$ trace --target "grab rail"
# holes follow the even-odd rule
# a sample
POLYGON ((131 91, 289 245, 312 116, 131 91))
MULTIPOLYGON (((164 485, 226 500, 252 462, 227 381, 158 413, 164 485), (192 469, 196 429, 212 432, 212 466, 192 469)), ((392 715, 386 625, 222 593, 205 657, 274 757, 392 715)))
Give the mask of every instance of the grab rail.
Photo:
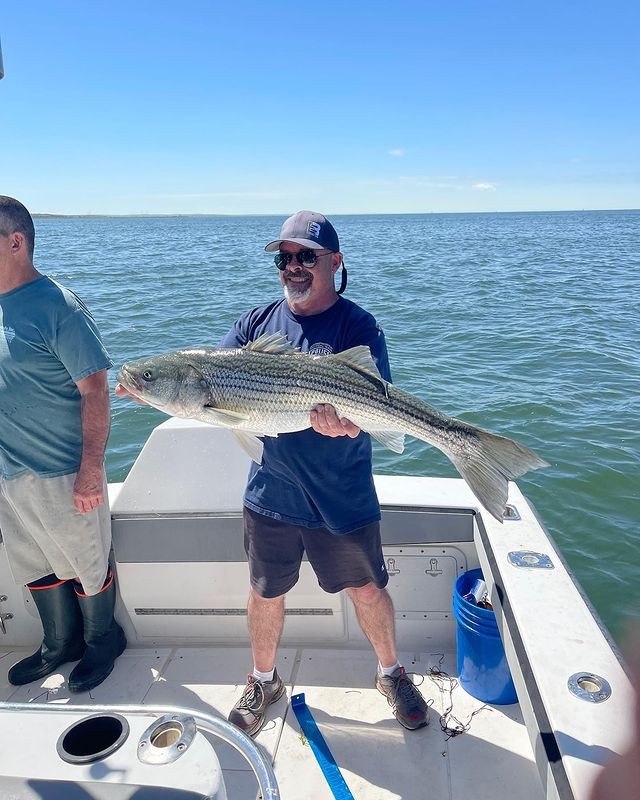
POLYGON ((231 745, 243 755, 250 765, 260 786, 260 791, 264 800, 280 800, 280 794, 272 765, 250 738, 235 726, 223 719, 182 707, 172 706, 155 706, 123 705, 119 706, 89 705, 64 705, 0 702, 0 712, 37 713, 93 714, 100 713, 108 714, 117 713, 123 715, 153 715, 178 714, 192 717, 198 727, 216 736, 231 745))

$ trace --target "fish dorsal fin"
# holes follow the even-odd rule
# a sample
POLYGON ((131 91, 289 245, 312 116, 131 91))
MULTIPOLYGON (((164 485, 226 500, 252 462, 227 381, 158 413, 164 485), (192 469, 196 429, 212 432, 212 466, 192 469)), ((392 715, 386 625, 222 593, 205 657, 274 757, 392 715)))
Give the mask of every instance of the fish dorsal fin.
POLYGON ((290 354, 299 352, 299 348, 296 347, 280 332, 268 334, 263 334, 253 341, 246 344, 243 349, 258 352, 262 352, 272 354, 290 354))
POLYGON ((374 361, 369 347, 364 345, 360 345, 338 353, 329 356, 332 358, 340 361, 359 372, 373 378, 380 383, 388 398, 388 382, 381 375, 374 361))

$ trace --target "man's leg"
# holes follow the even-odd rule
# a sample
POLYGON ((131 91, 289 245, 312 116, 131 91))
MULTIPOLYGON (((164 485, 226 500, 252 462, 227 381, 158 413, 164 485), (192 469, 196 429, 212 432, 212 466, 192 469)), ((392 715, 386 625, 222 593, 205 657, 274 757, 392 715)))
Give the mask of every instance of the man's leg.
POLYGON ((49 539, 47 530, 41 519, 43 506, 47 506, 47 499, 42 497, 44 481, 32 473, 27 473, 12 480, 0 479, 0 525, 10 567, 16 583, 27 585, 43 626, 43 642, 34 654, 12 666, 8 674, 8 681, 14 685, 22 685, 42 678, 54 672, 65 662, 78 660, 83 655, 85 648, 82 619, 71 581, 68 563, 57 556, 62 554, 56 544, 49 539), (68 569, 67 573, 57 570, 58 566, 68 569))
POLYGON ((262 598, 251 586, 248 603, 248 625, 255 671, 263 673, 269 673, 274 669, 277 649, 284 625, 284 595, 274 598, 262 598))
POLYGON ((228 719, 246 733, 253 736, 260 730, 266 719, 266 710, 269 705, 277 701, 285 691, 285 687, 276 670, 275 663, 277 649, 284 623, 284 594, 274 598, 263 598, 251 586, 248 604, 248 625, 254 663, 253 673, 248 676, 248 681, 241 697, 230 713, 228 719))
MULTIPOLYGON (((101 683, 111 670, 115 659, 122 652, 126 643, 123 631, 113 618, 116 591, 113 576, 109 571, 108 557, 111 541, 111 522, 107 496, 106 479, 103 475, 105 503, 85 514, 78 513, 72 500, 76 473, 50 478, 43 478, 28 472, 24 477, 11 482, 11 503, 19 510, 25 534, 22 538, 32 540, 51 566, 51 572, 63 579, 74 578, 74 583, 67 582, 67 590, 73 590, 72 604, 76 614, 81 612, 79 640, 83 651, 75 658, 83 658, 68 678, 70 692, 86 691, 101 683)), ((34 594, 41 602, 46 598, 54 598, 53 589, 34 594)), ((23 570, 26 560, 23 544, 22 554, 23 570)))
POLYGON ((378 657, 379 663, 375 681, 377 689, 386 696, 398 721, 406 728, 412 730, 423 727, 428 724, 428 707, 421 694, 398 661, 395 637, 394 610, 392 601, 385 588, 379 588, 370 583, 358 588, 348 588, 347 592, 353 603, 359 623, 378 657))
POLYGON ((42 678, 54 672, 64 663, 80 659, 85 651, 82 618, 73 587, 73 581, 61 580, 53 573, 44 578, 27 584, 40 617, 43 628, 43 642, 37 652, 13 665, 8 673, 8 680, 13 685, 22 685, 42 678))
POLYGON ((370 642, 379 660, 375 683, 378 690, 386 696, 398 721, 409 730, 428 725, 428 705, 397 659, 393 603, 386 589, 388 578, 381 543, 379 523, 375 522, 345 535, 333 535, 324 528, 312 531, 303 539, 307 554, 323 589, 331 593, 346 590, 353 603, 360 626, 370 642))
POLYGON ((398 721, 406 728, 412 730, 426 726, 428 722, 428 706, 421 694, 397 659, 393 603, 385 588, 379 588, 370 583, 360 588, 348 588, 347 592, 353 603, 360 626, 370 642, 379 660, 375 683, 379 691, 386 696, 398 721))
POLYGON ((229 720, 250 735, 255 735, 266 721, 266 707, 280 698, 285 691, 285 687, 275 668, 277 650, 284 624, 284 598, 286 593, 297 581, 303 551, 299 528, 244 508, 244 543, 250 570, 251 582, 247 609, 249 633, 254 663, 253 669, 241 697, 229 714, 229 720))
POLYGON ((113 669, 115 661, 122 653, 126 647, 126 638, 123 630, 114 617, 116 594, 115 576, 110 569, 102 588, 93 595, 86 594, 80 581, 73 581, 75 594, 82 614, 84 638, 86 649, 82 658, 70 674, 68 682, 69 691, 75 693, 89 691, 104 681, 113 669))
POLYGON ((397 665, 397 657, 395 637, 394 608, 391 598, 385 588, 380 589, 371 582, 362 587, 346 589, 348 595, 353 602, 359 624, 372 646, 382 667, 391 667, 397 665))

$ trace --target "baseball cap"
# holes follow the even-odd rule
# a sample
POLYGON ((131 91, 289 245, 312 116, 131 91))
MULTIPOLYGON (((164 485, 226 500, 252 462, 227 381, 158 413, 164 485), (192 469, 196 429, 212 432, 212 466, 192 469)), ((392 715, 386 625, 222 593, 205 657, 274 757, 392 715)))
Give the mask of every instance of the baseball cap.
POLYGON ((271 242, 265 247, 265 251, 271 252, 279 249, 282 242, 287 241, 312 249, 327 249, 338 253, 340 249, 338 236, 334 228, 324 215, 304 209, 289 217, 283 224, 280 231, 280 237, 276 240, 271 242))

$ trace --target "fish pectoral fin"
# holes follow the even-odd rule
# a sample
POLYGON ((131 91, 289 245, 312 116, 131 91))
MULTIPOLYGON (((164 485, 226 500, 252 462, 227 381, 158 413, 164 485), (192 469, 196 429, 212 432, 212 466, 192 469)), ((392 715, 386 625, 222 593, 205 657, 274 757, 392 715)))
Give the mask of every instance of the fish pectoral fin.
POLYGON ((197 375, 199 380, 205 389, 210 387, 201 369, 189 360, 186 365, 188 367, 197 375))
POLYGON ((201 420, 208 422, 209 424, 222 427, 233 428, 246 421, 247 417, 237 412, 226 409, 215 408, 210 406, 203 406, 201 420))
POLYGON ((369 434, 384 446, 396 453, 401 453, 404 451, 405 443, 405 437, 404 433, 396 431, 368 431, 369 434))
POLYGON ((263 444, 255 435, 241 431, 233 430, 232 432, 241 448, 247 453, 252 460, 258 464, 262 464, 263 444))
POLYGON ((290 354, 300 352, 298 347, 296 347, 280 332, 269 334, 263 334, 255 340, 244 345, 243 349, 258 352, 262 352, 272 354, 290 354))
POLYGON ((360 345, 341 352, 337 353, 327 357, 340 361, 353 369, 374 379, 381 384, 388 398, 388 382, 381 375, 374 361, 369 347, 364 345, 360 345))

